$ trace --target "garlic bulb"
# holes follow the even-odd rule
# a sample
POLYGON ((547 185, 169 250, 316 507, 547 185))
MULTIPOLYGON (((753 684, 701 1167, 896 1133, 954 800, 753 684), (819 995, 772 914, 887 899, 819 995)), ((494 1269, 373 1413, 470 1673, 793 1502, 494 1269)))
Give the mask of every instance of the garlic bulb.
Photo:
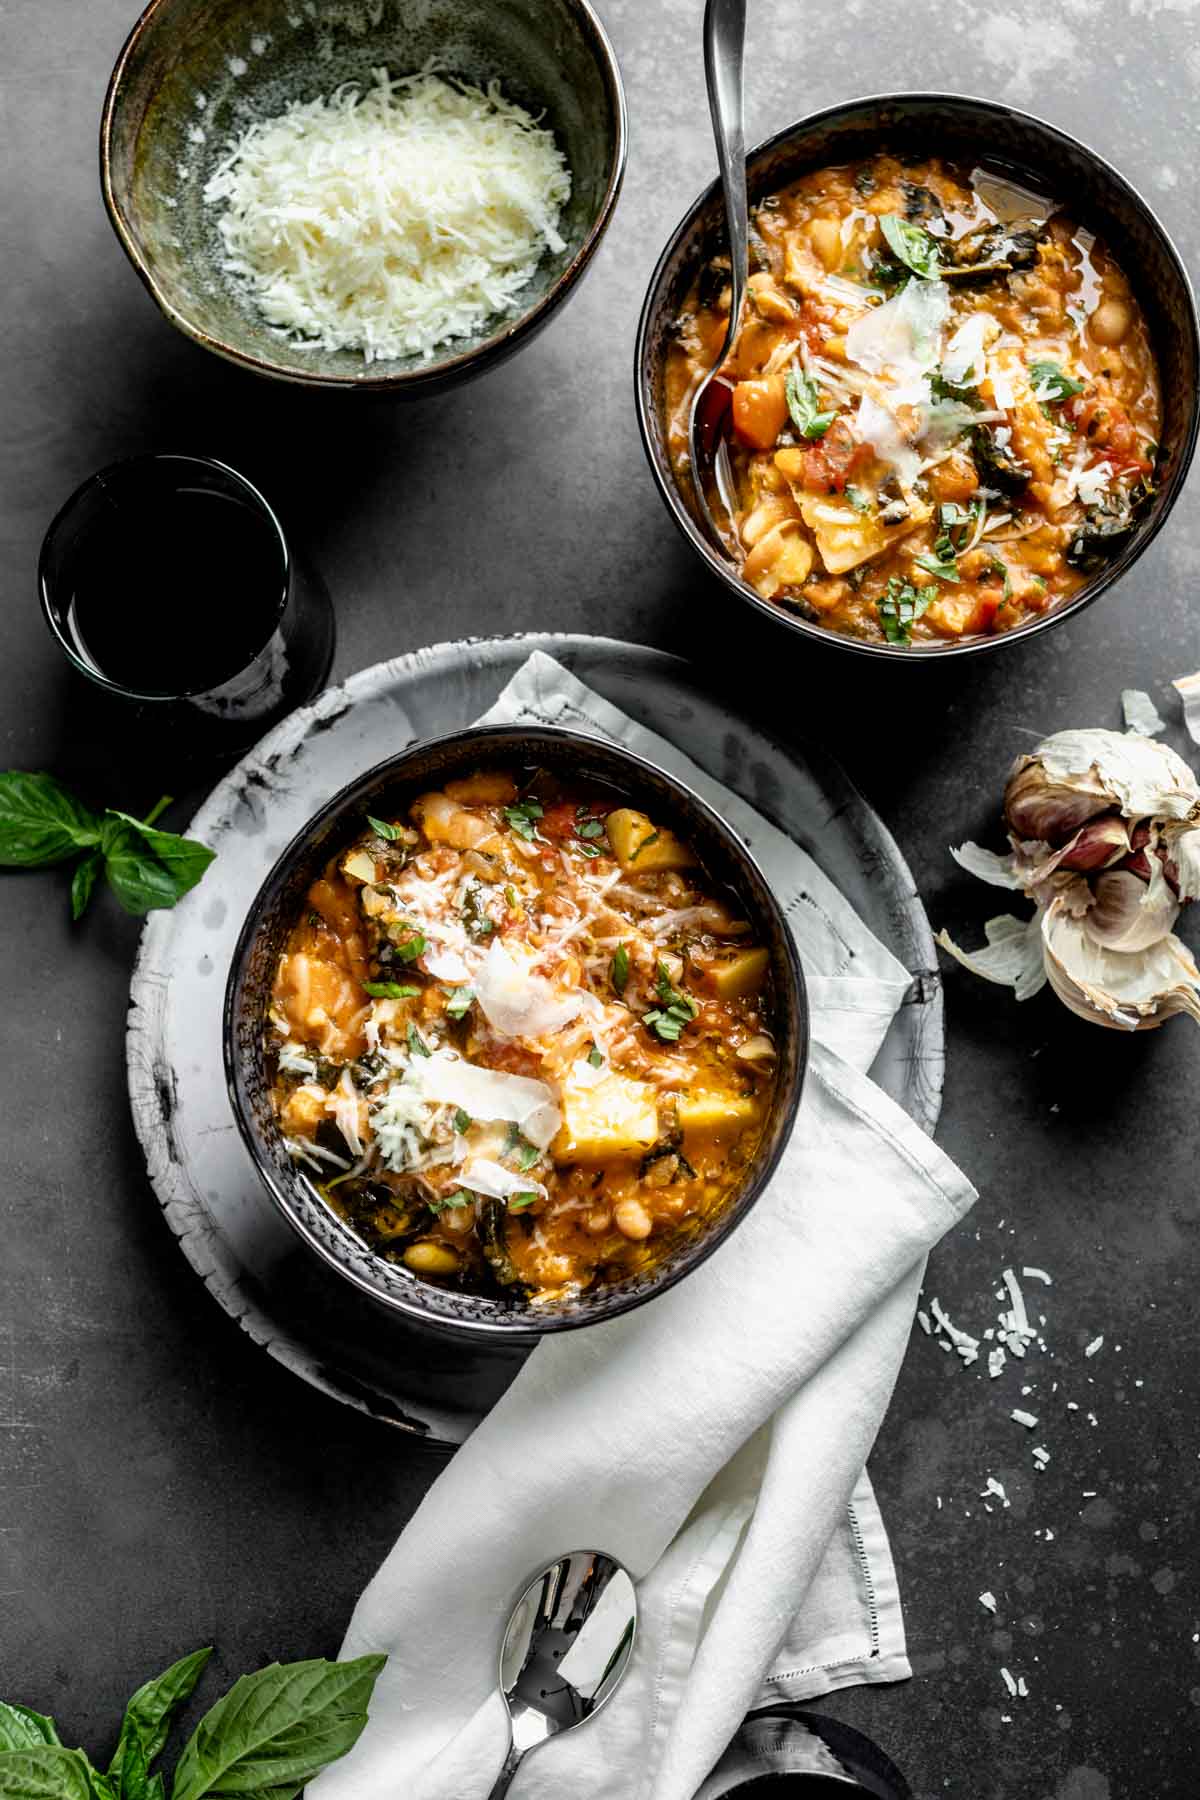
POLYGON ((987 921, 985 949, 964 952, 942 931, 938 942, 976 975, 1011 986, 1018 999, 1027 998, 1047 983, 1070 1010, 1094 1022, 1125 1030, 1146 1029, 1181 1011, 1200 1021, 1200 969, 1173 931, 1182 903, 1200 896, 1200 785, 1190 767, 1171 748, 1135 731, 1077 730, 1055 734, 1013 765, 1003 799, 1011 849, 1006 856, 969 843, 950 851, 960 866, 993 885, 1024 893, 1037 908, 1029 920, 1006 915, 987 921))

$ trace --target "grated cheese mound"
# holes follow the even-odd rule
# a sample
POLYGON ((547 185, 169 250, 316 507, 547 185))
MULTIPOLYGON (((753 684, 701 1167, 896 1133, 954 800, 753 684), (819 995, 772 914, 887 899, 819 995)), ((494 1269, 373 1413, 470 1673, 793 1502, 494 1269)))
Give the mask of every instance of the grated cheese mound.
POLYGON ((441 344, 476 334, 493 316, 512 310, 545 251, 565 248, 557 226, 571 189, 571 174, 552 134, 490 83, 486 91, 426 71, 396 79, 380 67, 366 93, 353 84, 250 126, 229 148, 204 189, 205 202, 225 205, 218 220, 226 273, 244 288, 266 321, 298 347, 361 351, 367 362, 416 355, 427 361, 441 344))

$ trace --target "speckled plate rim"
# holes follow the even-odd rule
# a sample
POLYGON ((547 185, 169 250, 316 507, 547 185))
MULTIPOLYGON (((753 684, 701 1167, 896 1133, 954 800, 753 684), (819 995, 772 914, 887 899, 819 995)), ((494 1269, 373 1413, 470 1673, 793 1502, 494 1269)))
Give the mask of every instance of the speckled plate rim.
MULTIPOLYGON (((231 839, 239 812, 261 814, 278 772, 303 750, 335 741, 339 728, 372 702, 391 703, 407 726, 407 700, 433 698, 444 731, 482 714, 531 652, 540 648, 604 693, 606 669, 619 689, 622 670, 648 698, 641 709, 624 692, 616 703, 663 728, 662 693, 670 692, 688 718, 704 715, 701 746, 734 738, 795 776, 785 792, 815 791, 826 809, 806 829, 827 834, 864 885, 863 915, 913 973, 913 982, 871 1074, 922 1128, 932 1134, 940 1111, 944 1070, 943 1004, 931 929, 908 867, 885 825, 835 762, 820 751, 785 742, 717 702, 684 660, 659 650, 595 636, 545 633, 462 640, 435 645, 365 668, 282 721, 216 785, 188 829, 218 850, 231 839)), ((231 1195, 205 1195, 201 1177, 181 1149, 175 1121, 194 1073, 175 1067, 167 1050, 168 997, 186 978, 180 960, 193 944, 197 922, 221 903, 212 876, 177 908, 147 917, 131 981, 126 1047, 131 1110, 153 1190, 185 1257, 223 1310, 261 1347, 305 1381, 336 1400, 430 1442, 452 1446, 462 1441, 497 1395, 481 1407, 412 1394, 401 1367, 392 1382, 367 1381, 339 1361, 335 1347, 284 1323, 267 1287, 249 1268, 212 1205, 237 1212, 231 1195)), ((247 1155, 245 1200, 254 1233, 277 1231, 291 1249, 295 1240, 272 1210, 247 1155)), ((227 1110, 219 1029, 201 1049, 227 1110)), ((529 1346, 507 1351, 498 1392, 515 1373, 529 1346)), ((265 834, 252 894, 276 855, 265 834)), ((777 814, 772 822, 795 837, 803 829, 777 814)), ((365 1302, 360 1324, 369 1329, 376 1311, 365 1302)), ((227 1129, 240 1147, 231 1110, 227 1129)), ((241 925, 240 914, 232 920, 231 943, 241 925)), ((223 991, 225 969, 213 970, 223 991)), ((313 812, 321 798, 311 789, 313 812)))

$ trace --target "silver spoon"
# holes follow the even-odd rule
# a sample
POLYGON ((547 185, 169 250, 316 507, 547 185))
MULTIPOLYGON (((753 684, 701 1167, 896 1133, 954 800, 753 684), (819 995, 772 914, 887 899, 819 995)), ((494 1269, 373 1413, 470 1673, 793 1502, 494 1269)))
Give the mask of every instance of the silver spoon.
POLYGON ((549 1738, 587 1721, 607 1702, 625 1674, 635 1637, 637 1608, 633 1582, 622 1565, 609 1556, 591 1551, 574 1551, 555 1561, 533 1578, 517 1602, 507 1628, 500 1653, 500 1685, 510 1717, 510 1746, 502 1769, 488 1800, 496 1800, 507 1794, 522 1758, 549 1738))
POLYGON ((729 545, 708 504, 704 475, 711 469, 722 505, 732 518, 732 486, 727 440, 732 391, 726 382, 716 378, 735 341, 740 326, 748 278, 749 232, 743 104, 743 60, 746 8, 745 0, 707 0, 704 21, 704 56, 709 105, 723 189, 729 243, 731 299, 728 331, 720 355, 694 394, 689 423, 689 446, 693 484, 701 515, 718 548, 727 553, 729 545))

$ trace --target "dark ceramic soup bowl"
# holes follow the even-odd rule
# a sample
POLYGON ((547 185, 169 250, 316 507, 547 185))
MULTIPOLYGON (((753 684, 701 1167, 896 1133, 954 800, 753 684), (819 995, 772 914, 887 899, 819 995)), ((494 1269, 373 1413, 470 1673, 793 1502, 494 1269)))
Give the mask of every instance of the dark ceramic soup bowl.
POLYGON ((366 772, 329 801, 280 856, 251 907, 234 952, 226 994, 223 1040, 227 1078, 236 1120, 267 1191, 293 1229, 318 1257, 381 1305, 452 1333, 522 1340, 615 1317, 673 1285, 714 1251, 751 1209, 774 1170, 795 1121, 808 1049, 808 1011, 804 982, 793 940, 778 903, 748 850, 704 801, 665 772, 605 740, 553 727, 481 726, 418 745, 366 772), (741 1184, 704 1229, 664 1243, 654 1267, 553 1305, 532 1306, 520 1297, 498 1299, 439 1287, 374 1254, 332 1210, 286 1151, 272 1106, 263 1030, 277 961, 309 886, 334 852, 358 835, 365 814, 395 816, 420 793, 478 768, 539 767, 616 793, 683 835, 695 846, 713 883, 730 891, 770 956, 772 1022, 779 1053, 777 1084, 761 1142, 741 1184))
POLYGON ((916 158, 929 155, 1009 176, 1067 207, 1078 224, 1106 241, 1124 270, 1145 316, 1160 371, 1164 412, 1157 491, 1128 540, 1079 592, 1052 611, 1008 632, 956 642, 902 646, 858 640, 814 624, 757 594, 713 545, 699 522, 690 483, 676 480, 666 445, 664 376, 674 322, 700 268, 726 245, 723 204, 716 181, 691 206, 672 235, 651 277, 637 333, 635 367, 636 399, 643 442, 656 483, 673 519, 699 557, 733 594, 797 636, 875 657, 926 664, 935 659, 983 654, 1051 629, 1091 604, 1123 577, 1164 524, 1187 475, 1197 435, 1197 389, 1200 354, 1195 303, 1186 271, 1171 241, 1145 200, 1102 157, 1053 125, 999 103, 955 95, 914 93, 845 101, 786 128, 748 153, 748 189, 752 206, 805 173, 884 152, 916 158))
POLYGON ((199 345, 258 373, 310 386, 426 395, 500 362, 530 339, 574 290, 599 244, 617 202, 626 154, 626 117, 621 77, 612 47, 588 0, 349 0, 343 4, 299 4, 294 0, 152 0, 128 38, 111 76, 101 122, 100 167, 105 204, 121 245, 165 317, 199 345), (504 93, 551 128, 571 170, 572 190, 559 224, 565 247, 545 254, 512 311, 496 316, 473 338, 450 340, 425 361, 416 357, 367 363, 359 352, 296 347, 271 330, 223 271, 216 210, 202 196, 227 141, 256 120, 277 115, 291 100, 311 101, 348 81, 369 88, 373 70, 384 65, 393 77, 414 73, 433 60, 441 72, 484 87, 497 78, 504 93))

